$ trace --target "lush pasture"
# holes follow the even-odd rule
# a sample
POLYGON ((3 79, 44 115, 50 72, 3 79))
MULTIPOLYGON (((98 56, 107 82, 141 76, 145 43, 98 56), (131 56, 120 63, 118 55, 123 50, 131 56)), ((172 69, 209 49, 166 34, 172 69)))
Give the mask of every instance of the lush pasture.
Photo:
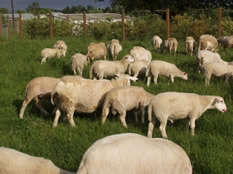
MULTIPOLYGON (((6 146, 36 156, 41 156, 52 160, 57 166, 72 171, 76 171, 82 156, 85 151, 92 143, 101 138, 110 135, 119 133, 130 132, 141 134, 146 136, 148 124, 135 123, 132 113, 127 113, 128 130, 121 126, 117 117, 110 116, 102 127, 100 124, 100 113, 87 114, 82 114, 76 113, 74 120, 77 126, 73 129, 65 118, 60 120, 57 128, 52 128, 53 114, 48 117, 41 114, 37 109, 34 101, 29 104, 25 111, 23 121, 18 118, 19 109, 24 98, 26 85, 33 77, 44 76, 59 77, 70 74, 69 63, 71 55, 78 52, 86 54, 87 50, 87 46, 92 40, 80 40, 76 38, 66 38, 64 39, 68 46, 68 54, 65 58, 48 60, 46 64, 40 65, 40 51, 45 47, 52 47, 56 40, 52 41, 48 40, 24 40, 12 39, 8 40, 0 39, 0 127, 0 146, 6 146)), ((184 148, 191 160, 195 174, 208 174, 233 173, 233 114, 232 99, 233 92, 232 81, 229 86, 223 84, 223 79, 212 78, 210 86, 206 87, 204 84, 204 76, 197 72, 195 57, 186 56, 183 41, 179 42, 178 54, 176 58, 168 55, 167 50, 160 54, 153 50, 149 40, 130 42, 126 40, 123 44, 123 51, 120 53, 119 58, 128 53, 133 46, 137 45, 142 46, 150 50, 153 55, 153 59, 160 59, 174 63, 182 70, 188 73, 190 80, 175 79, 175 84, 168 84, 168 79, 164 77, 159 77, 157 87, 152 83, 150 87, 146 87, 146 80, 142 79, 132 85, 142 86, 148 91, 154 94, 167 91, 173 91, 192 92, 200 94, 213 95, 219 95, 223 97, 228 108, 227 112, 223 114, 215 110, 209 110, 203 114, 201 118, 196 121, 196 134, 193 138, 186 130, 186 120, 180 120, 167 126, 167 132, 169 139, 175 142, 184 148)), ((233 61, 233 50, 228 49, 224 54, 221 48, 219 52, 224 60, 229 61, 233 61)), ((161 137, 158 123, 154 130, 153 137, 161 137)), ((89 65, 84 70, 84 77, 89 78, 89 65)), ((51 104, 45 102, 44 105, 51 114, 52 108, 51 104)))

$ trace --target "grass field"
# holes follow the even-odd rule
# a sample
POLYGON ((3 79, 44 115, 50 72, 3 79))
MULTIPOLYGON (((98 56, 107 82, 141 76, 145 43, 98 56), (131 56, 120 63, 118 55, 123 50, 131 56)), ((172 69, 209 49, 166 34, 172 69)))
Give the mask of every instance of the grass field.
MULTIPOLYGON (((23 120, 18 119, 18 113, 25 95, 25 86, 33 77, 44 76, 58 77, 71 74, 69 67, 70 57, 75 53, 81 53, 86 54, 88 43, 95 40, 90 39, 84 40, 73 38, 63 38, 68 46, 68 54, 65 58, 48 60, 45 64, 40 65, 40 53, 43 48, 48 47, 52 47, 57 40, 62 38, 58 38, 53 41, 47 40, 36 40, 0 39, 0 128, 0 146, 4 146, 19 150, 34 156, 40 156, 51 160, 59 167, 75 172, 79 166, 82 156, 88 147, 97 140, 106 136, 119 133, 131 132, 141 134, 146 136, 148 124, 135 123, 132 113, 127 113, 127 118, 128 130, 121 126, 117 117, 110 117, 102 127, 100 121, 100 114, 95 113, 91 114, 83 114, 75 113, 74 120, 76 124, 75 128, 71 127, 67 120, 60 120, 57 128, 52 128, 53 114, 48 117, 41 114, 35 106, 35 101, 31 102, 26 109, 23 120)), ((186 131, 186 120, 180 120, 167 126, 167 132, 169 139, 182 146, 190 158, 193 166, 193 173, 198 174, 228 174, 233 173, 233 119, 232 115, 233 111, 232 102, 233 90, 232 81, 229 86, 225 85, 223 79, 212 78, 209 87, 204 86, 204 76, 197 73, 196 61, 195 56, 185 56, 184 43, 180 41, 177 55, 175 58, 168 55, 167 50, 160 54, 153 50, 149 40, 141 41, 126 41, 122 44, 123 50, 118 57, 120 58, 129 53, 130 49, 136 45, 145 47, 151 51, 154 59, 159 59, 174 63, 182 70, 188 73, 189 77, 188 81, 177 78, 174 84, 168 84, 168 79, 164 77, 159 77, 157 87, 152 83, 151 87, 146 87, 146 79, 142 79, 132 85, 143 86, 146 90, 154 94, 167 91, 191 92, 206 95, 218 95, 223 97, 228 108, 227 112, 223 114, 215 110, 207 110, 196 122, 195 136, 193 138, 190 133, 186 131)), ((233 50, 229 49, 224 53, 221 48, 219 52, 224 60, 229 61, 233 61, 233 50)), ((157 124, 154 130, 153 137, 162 137, 157 124)), ((44 102, 44 106, 51 114, 52 108, 51 104, 44 102)), ((84 77, 89 78, 89 65, 84 70, 84 77)))

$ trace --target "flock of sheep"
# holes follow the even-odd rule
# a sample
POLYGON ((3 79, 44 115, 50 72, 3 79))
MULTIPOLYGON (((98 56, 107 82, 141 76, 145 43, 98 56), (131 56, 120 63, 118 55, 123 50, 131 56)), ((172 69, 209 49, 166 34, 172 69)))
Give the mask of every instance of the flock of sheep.
MULTIPOLYGON (((148 107, 148 121, 149 121, 147 137, 141 135, 130 133, 114 135, 103 138, 94 143, 84 154, 78 169, 77 174, 92 174, 96 173, 109 174, 125 173, 129 174, 146 173, 165 173, 188 174, 192 173, 192 166, 189 158, 184 150, 179 146, 168 140, 160 138, 152 138, 153 130, 156 121, 160 122, 160 130, 163 138, 168 138, 166 131, 167 121, 171 121, 188 118, 188 125, 191 129, 191 134, 194 136, 195 122, 207 109, 216 109, 221 112, 226 112, 227 108, 223 98, 219 96, 210 96, 191 93, 173 92, 166 92, 155 95, 148 92, 142 87, 136 86, 130 86, 131 81, 138 81, 138 76, 141 72, 147 79, 147 86, 150 86, 150 82, 152 77, 156 85, 159 75, 167 76, 173 84, 175 76, 188 81, 188 74, 182 71, 174 64, 159 60, 152 60, 152 55, 150 51, 142 47, 134 46, 131 51, 120 60, 116 60, 118 55, 122 48, 118 40, 114 39, 106 47, 104 43, 90 43, 87 50, 87 56, 80 53, 75 54, 71 57, 70 64, 74 76, 64 76, 60 78, 44 77, 38 77, 31 80, 27 85, 25 98, 20 109, 19 118, 23 118, 25 109, 32 99, 35 99, 37 108, 45 115, 50 115, 42 106, 41 100, 46 98, 51 101, 54 106, 53 112, 55 115, 52 127, 56 127, 62 112, 66 113, 66 115, 71 126, 76 126, 73 118, 74 112, 88 113, 92 113, 98 109, 102 109, 102 116, 101 123, 104 124, 110 112, 114 115, 118 114, 121 125, 127 127, 126 119, 127 111, 134 111, 135 120, 138 121, 138 111, 141 111, 141 119, 144 123, 144 116, 145 108, 148 107), (84 68, 88 63, 91 64, 90 71, 90 79, 83 78, 82 73, 84 68), (113 60, 106 60, 107 51, 111 53, 113 60), (112 80, 104 79, 114 77, 112 80), (96 60, 101 58, 105 60, 96 60), (128 70, 128 74, 124 73, 128 70)), ((202 35, 199 40, 197 56, 197 61, 200 72, 204 72, 205 78, 205 84, 208 85, 212 75, 219 77, 226 77, 225 82, 228 83, 229 79, 233 74, 233 67, 231 62, 224 61, 216 51, 220 42, 225 47, 233 47, 233 36, 224 37, 217 40, 216 38, 210 35, 202 35)), ((19 173, 38 174, 69 174, 70 172, 57 168, 50 160, 42 158, 30 156, 12 149, 0 147, 0 173, 9 174, 19 173)), ((53 48, 46 48, 41 51, 41 64, 45 63, 47 59, 66 56, 67 50, 67 46, 64 41, 57 41, 53 48)), ((179 42, 174 38, 169 38, 164 45, 168 48, 170 55, 173 51, 175 57, 179 42)), ((193 55, 196 43, 193 37, 186 37, 185 46, 187 54, 193 55)), ((162 50, 162 39, 158 36, 152 37, 152 44, 155 49, 162 50)))

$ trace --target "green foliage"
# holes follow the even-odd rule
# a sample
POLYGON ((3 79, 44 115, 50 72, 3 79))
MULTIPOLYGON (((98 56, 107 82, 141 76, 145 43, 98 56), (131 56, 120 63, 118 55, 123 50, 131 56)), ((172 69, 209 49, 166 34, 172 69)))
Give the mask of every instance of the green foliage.
POLYGON ((8 9, 6 8, 0 8, 0 14, 7 14, 8 13, 8 9))

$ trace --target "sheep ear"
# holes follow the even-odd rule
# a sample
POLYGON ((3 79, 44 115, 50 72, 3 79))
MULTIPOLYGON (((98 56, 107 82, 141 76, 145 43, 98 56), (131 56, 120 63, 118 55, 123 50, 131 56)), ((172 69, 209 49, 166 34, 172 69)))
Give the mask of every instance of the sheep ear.
POLYGON ((220 102, 221 101, 217 98, 215 98, 212 104, 212 105, 216 105, 215 104, 220 102))

